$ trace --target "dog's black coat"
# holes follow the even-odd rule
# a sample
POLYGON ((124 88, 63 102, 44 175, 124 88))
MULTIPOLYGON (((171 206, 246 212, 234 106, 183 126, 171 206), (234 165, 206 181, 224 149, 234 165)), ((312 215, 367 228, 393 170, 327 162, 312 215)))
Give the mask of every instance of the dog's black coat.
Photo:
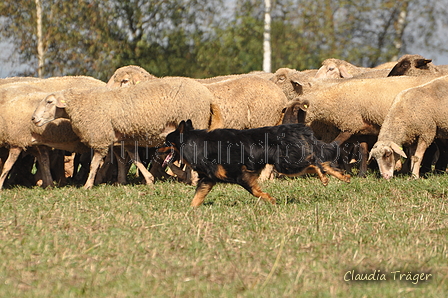
MULTIPOLYGON (((202 130, 194 130, 191 121, 182 121, 176 130, 166 137, 166 147, 159 150, 165 152, 169 149, 174 149, 175 155, 174 159, 180 160, 192 166, 199 174, 198 193, 203 183, 209 183, 210 189, 216 182, 235 183, 240 185, 256 196, 258 192, 253 190, 258 187, 255 181, 267 164, 272 164, 278 172, 287 175, 298 175, 303 174, 305 170, 311 166, 324 173, 330 168, 323 165, 338 160, 339 148, 336 143, 327 144, 315 138, 311 129, 303 124, 290 124, 243 130, 227 129, 218 129, 210 131, 202 130)), ((204 190, 205 196, 209 190, 204 190)))

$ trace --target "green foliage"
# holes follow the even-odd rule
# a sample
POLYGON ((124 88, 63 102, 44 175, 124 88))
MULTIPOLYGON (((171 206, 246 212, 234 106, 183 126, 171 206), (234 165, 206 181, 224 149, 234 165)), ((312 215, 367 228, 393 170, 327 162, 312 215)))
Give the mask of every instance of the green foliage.
POLYGON ((218 184, 207 197, 204 205, 194 210, 189 207, 195 187, 171 182, 157 183, 152 186, 139 185, 117 186, 100 185, 89 191, 67 186, 50 190, 20 188, 6 189, 0 194, 0 251, 2 259, 0 266, 0 297, 187 297, 400 297, 444 297, 448 290, 447 249, 447 195, 448 181, 445 176, 432 176, 427 179, 411 180, 406 177, 387 181, 370 176, 366 178, 355 178, 348 184, 332 179, 326 188, 314 177, 263 182, 263 189, 279 199, 275 207, 253 197, 239 186, 218 184), (387 275, 388 281, 344 281, 344 275, 352 269, 365 274, 379 270, 387 275), (391 272, 432 273, 430 281, 414 283, 408 281, 393 280, 391 272))
MULTIPOLYGON (((42 0, 45 56, 45 76, 86 74, 106 81, 117 67, 132 64, 140 65, 156 76, 177 75, 195 77, 206 77, 234 73, 243 73, 262 69, 263 14, 264 2, 260 0, 198 0, 150 1, 143 0, 123 1, 110 0, 102 1, 64 1, 42 0)), ((437 38, 447 25, 447 0, 439 1, 402 0, 398 1, 306 0, 278 0, 272 2, 272 70, 287 67, 299 69, 318 68, 324 59, 332 57, 343 59, 360 66, 373 66, 396 58, 406 53, 409 46, 442 52, 447 50, 443 40, 437 38)), ((29 64, 29 69, 19 75, 37 75, 36 14, 34 1, 10 0, 0 2, 0 37, 13 44, 18 64, 29 64)))

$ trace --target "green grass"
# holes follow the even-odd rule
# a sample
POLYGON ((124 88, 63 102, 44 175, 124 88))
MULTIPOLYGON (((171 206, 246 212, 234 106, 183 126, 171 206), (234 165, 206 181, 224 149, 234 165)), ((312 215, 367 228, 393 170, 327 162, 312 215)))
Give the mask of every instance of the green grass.
POLYGON ((326 188, 315 177, 263 182, 263 189, 278 199, 276 207, 258 200, 237 185, 217 185, 207 197, 204 205, 194 210, 189 207, 195 187, 172 182, 157 183, 153 186, 138 185, 118 186, 100 185, 89 191, 70 186, 49 190, 21 188, 6 189, 0 195, 0 297, 446 297, 448 293, 448 241, 447 176, 432 176, 427 179, 413 180, 404 177, 386 181, 370 176, 366 178, 353 178, 349 185, 332 178, 326 188), (343 281, 351 270, 366 274, 376 272, 384 273, 387 281, 343 281), (407 274, 427 273, 431 275, 428 281, 415 284, 411 281, 392 279, 395 271, 407 274))

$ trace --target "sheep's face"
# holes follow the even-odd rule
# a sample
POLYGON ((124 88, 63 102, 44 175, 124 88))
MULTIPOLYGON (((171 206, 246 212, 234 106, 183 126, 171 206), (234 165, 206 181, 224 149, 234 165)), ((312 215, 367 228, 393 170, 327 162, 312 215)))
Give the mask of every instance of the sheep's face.
POLYGON ((57 115, 57 111, 58 107, 63 107, 65 101, 58 98, 56 94, 50 94, 43 100, 39 103, 34 113, 33 114, 31 119, 36 126, 41 126, 49 122, 54 120, 59 117, 57 115))
POLYGON ((377 161, 382 177, 386 179, 389 179, 393 177, 394 170, 399 170, 401 163, 400 156, 407 157, 403 151, 396 143, 392 142, 382 142, 380 141, 375 144, 370 153, 369 161, 373 157, 377 161))
POLYGON ((321 67, 316 74, 315 78, 335 78, 333 79, 341 78, 341 75, 337 65, 333 62, 331 62, 322 66, 321 67))
POLYGON ((131 65, 125 66, 120 68, 115 71, 113 75, 109 80, 106 86, 110 89, 125 87, 138 84, 140 82, 145 81, 156 78, 156 77, 150 74, 145 70, 138 66, 131 65))
POLYGON ((293 69, 283 68, 279 68, 274 75, 270 80, 280 87, 289 100, 293 100, 303 93, 303 87, 300 81, 295 77, 299 72, 293 69))

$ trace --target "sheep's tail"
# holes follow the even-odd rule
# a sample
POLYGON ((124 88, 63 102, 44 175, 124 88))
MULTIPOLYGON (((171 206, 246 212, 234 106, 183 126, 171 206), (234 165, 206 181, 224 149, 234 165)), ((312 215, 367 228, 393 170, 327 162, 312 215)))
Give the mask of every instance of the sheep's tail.
POLYGON ((224 128, 224 124, 223 119, 221 112, 221 111, 218 105, 213 103, 211 104, 210 105, 210 113, 209 126, 209 130, 212 130, 220 128, 224 128))

